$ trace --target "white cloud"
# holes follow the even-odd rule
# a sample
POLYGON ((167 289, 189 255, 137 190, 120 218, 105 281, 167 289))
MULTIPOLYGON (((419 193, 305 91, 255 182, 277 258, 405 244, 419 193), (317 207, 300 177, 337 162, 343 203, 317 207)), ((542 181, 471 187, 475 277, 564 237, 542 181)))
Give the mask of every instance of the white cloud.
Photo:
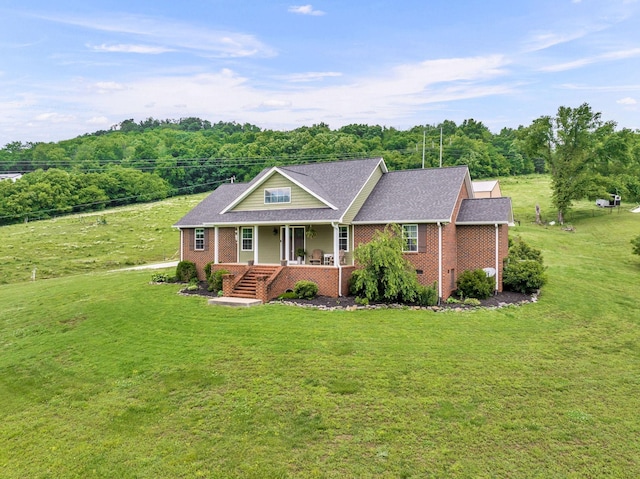
POLYGON ((109 45, 103 44, 101 45, 86 45, 91 49, 95 51, 113 53, 126 53, 149 54, 158 54, 175 51, 170 48, 146 45, 126 44, 109 45))
POLYGON ((584 29, 573 32, 565 32, 561 33, 547 32, 539 32, 532 35, 524 42, 524 52, 533 52, 547 49, 557 45, 567 43, 581 38, 587 35, 590 31, 584 29))
POLYGON ((632 106, 637 104, 637 100, 636 100, 633 98, 629 97, 625 97, 616 101, 616 103, 627 106, 632 106))
POLYGON ((110 125, 110 123, 107 117, 103 116, 97 116, 89 119, 86 123, 90 125, 110 125))
MULTIPOLYGON (((335 123, 346 124, 354 122, 392 122, 403 121, 430 105, 457 100, 509 94, 515 90, 513 86, 495 82, 508 73, 505 68, 509 63, 508 58, 498 55, 483 57, 453 58, 398 65, 383 75, 376 73, 369 77, 348 78, 337 74, 341 82, 323 86, 301 83, 293 84, 280 80, 265 88, 263 78, 255 82, 229 69, 222 69, 215 73, 184 75, 168 75, 128 81, 124 84, 112 81, 92 82, 81 81, 70 91, 64 91, 56 101, 73 105, 80 104, 88 114, 81 124, 111 118, 178 118, 187 114, 207 118, 214 112, 217 119, 226 120, 248 121, 264 127, 278 128, 294 125, 302 116, 312 122, 331 120, 335 123), (96 91, 109 94, 96 95, 96 91)), ((308 76, 335 76, 332 72, 312 73, 308 76)), ((42 121, 55 116, 42 117, 42 121)))
POLYGON ((633 48, 635 49, 622 50, 610 52, 595 56, 579 59, 572 61, 549 66, 541 68, 540 71, 549 72, 557 72, 571 70, 583 67, 587 65, 609 61, 621 60, 640 56, 640 48, 633 48))
POLYGON ((101 94, 125 90, 126 86, 120 83, 111 81, 104 81, 95 83, 94 87, 97 92, 101 94))
POLYGON ((37 121, 41 122, 64 123, 74 121, 75 117, 71 115, 65 115, 53 112, 47 112, 49 113, 44 113, 37 115, 34 119, 37 121))
POLYGON ((300 6, 290 6, 288 10, 289 12, 298 14, 316 16, 320 16, 325 15, 325 12, 320 10, 315 10, 311 4, 300 6))
POLYGON ((307 82, 320 81, 326 78, 337 77, 341 77, 343 73, 337 72, 308 72, 304 73, 293 74, 283 77, 283 78, 290 82, 296 83, 299 82, 307 82))
POLYGON ((290 101, 280 100, 266 100, 259 106, 262 108, 279 109, 283 108, 287 108, 292 106, 292 103, 290 101))
MULTIPOLYGON (((132 41, 131 45, 140 49, 147 48, 161 48, 165 51, 180 51, 187 50, 207 56, 232 58, 253 56, 262 57, 270 57, 276 54, 275 50, 260 41, 252 35, 237 32, 204 28, 196 25, 138 15, 118 15, 106 14, 93 17, 69 16, 51 16, 42 18, 51 21, 75 26, 86 29, 127 35, 137 40, 143 40, 143 44, 132 41), (142 47, 150 43, 164 46, 160 47, 142 47)), ((152 51, 137 51, 134 53, 157 53, 152 51)), ((119 46, 125 48, 129 45, 125 43, 119 46)))

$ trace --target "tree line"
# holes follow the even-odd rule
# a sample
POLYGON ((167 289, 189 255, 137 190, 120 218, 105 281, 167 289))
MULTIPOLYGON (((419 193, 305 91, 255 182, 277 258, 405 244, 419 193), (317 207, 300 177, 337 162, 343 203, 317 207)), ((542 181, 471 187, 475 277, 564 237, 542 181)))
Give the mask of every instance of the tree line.
POLYGON ((175 194, 193 193, 210 190, 233 177, 239 181, 247 181, 268 166, 373 156, 383 156, 390 169, 401 169, 461 165, 467 165, 474 179, 550 172, 554 179, 554 200, 560 211, 566 211, 573 199, 612 192, 622 194, 626 201, 640 201, 640 131, 616 130, 614 122, 605 122, 586 104, 574 109, 561 106, 557 115, 539 118, 528 127, 504 128, 495 135, 480 121, 469 119, 459 124, 449 120, 433 125, 420 125, 404 130, 376 125, 354 124, 334 129, 323 123, 287 131, 264 129, 247 123, 223 122, 214 123, 198 118, 171 120, 148 119, 138 122, 129 118, 110 128, 59 142, 45 143, 12 142, 0 149, 0 172, 26 173, 19 182, 0 182, 0 224, 74 211, 100 208, 109 205, 160 198, 175 194), (128 181, 139 182, 137 191, 128 181))

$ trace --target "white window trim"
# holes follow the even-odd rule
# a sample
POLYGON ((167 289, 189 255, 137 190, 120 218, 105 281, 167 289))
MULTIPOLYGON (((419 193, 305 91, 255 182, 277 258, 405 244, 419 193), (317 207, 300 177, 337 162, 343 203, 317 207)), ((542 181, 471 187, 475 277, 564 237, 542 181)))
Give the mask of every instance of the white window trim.
POLYGON ((343 250, 348 253, 350 249, 349 246, 350 242, 349 239, 350 235, 349 234, 349 227, 347 226, 339 226, 338 231, 338 245, 340 245, 343 240, 346 246, 343 250), (345 233, 346 231, 346 236, 343 237, 341 234, 344 228, 345 233))
POLYGON ((252 227, 241 227, 240 232, 240 241, 241 251, 253 251, 254 249, 254 228, 252 227), (245 239, 251 241, 251 246, 250 248, 246 248, 244 247, 245 243, 245 239), (244 235, 245 230, 249 231, 251 236, 250 238, 245 238, 244 235))
POLYGON ((413 253, 418 252, 419 248, 418 246, 419 242, 419 229, 417 224, 403 224, 402 227, 403 252, 408 253, 413 253), (407 241, 409 239, 415 239, 415 249, 413 250, 406 249, 407 241), (415 227, 415 237, 409 237, 406 233, 406 227, 415 227))
MULTIPOLYGON (((291 187, 281 187, 279 188, 264 188, 264 205, 281 204, 291 204, 291 187), (288 201, 267 201, 267 196, 268 198, 267 192, 280 191, 278 190, 283 190, 287 192, 286 196, 288 199, 288 201)), ((276 194, 276 198, 278 198, 282 195, 276 194)), ((268 196, 271 198, 271 195, 268 196)))
POLYGON ((194 235, 194 250, 197 251, 204 251, 205 247, 205 232, 204 228, 195 228, 194 235), (201 240, 202 242, 202 247, 198 247, 198 241, 201 240), (200 237, 198 233, 201 233, 201 237, 200 237))

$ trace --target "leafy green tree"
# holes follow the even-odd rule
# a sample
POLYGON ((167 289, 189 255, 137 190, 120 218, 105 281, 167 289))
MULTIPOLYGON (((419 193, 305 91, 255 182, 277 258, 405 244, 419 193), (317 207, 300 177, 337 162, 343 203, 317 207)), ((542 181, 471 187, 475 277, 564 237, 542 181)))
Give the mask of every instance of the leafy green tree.
POLYGON ((558 222, 562 224, 566 213, 570 208, 575 200, 585 197, 591 186, 593 179, 593 171, 592 166, 596 161, 596 148, 599 130, 603 125, 600 113, 593 112, 589 104, 585 103, 576 108, 560 107, 555 117, 541 117, 533 122, 528 140, 528 148, 544 157, 549 166, 552 177, 553 203, 558 211, 558 222))
POLYGON ((371 301, 398 302, 410 302, 415 301, 419 285, 416 272, 411 265, 403 256, 402 250, 403 246, 402 233, 399 225, 389 225, 382 231, 376 231, 372 240, 368 243, 358 246, 354 252, 355 261, 362 267, 353 272, 351 288, 352 293, 371 301))

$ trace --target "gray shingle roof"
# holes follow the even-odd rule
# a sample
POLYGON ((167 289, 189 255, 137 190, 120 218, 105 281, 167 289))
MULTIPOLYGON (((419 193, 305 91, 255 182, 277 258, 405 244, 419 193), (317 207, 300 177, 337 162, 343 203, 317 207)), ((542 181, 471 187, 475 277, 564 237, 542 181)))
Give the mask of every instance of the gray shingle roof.
POLYGON ((337 210, 329 208, 283 209, 252 211, 231 211, 219 214, 239 197, 258 184, 272 168, 266 168, 249 183, 224 184, 219 187, 173 226, 188 227, 216 224, 234 224, 296 222, 323 222, 338 221, 346 211, 373 171, 382 161, 381 157, 368 159, 317 163, 281 167, 277 168, 314 193, 332 204, 337 210))
POLYGON ((511 199, 507 197, 502 197, 498 198, 463 199, 457 218, 456 224, 509 224, 513 223, 513 217, 511 199))
POLYGON ((396 171, 385 174, 380 180, 367 200, 354 219, 354 223, 424 222, 451 221, 457 199, 464 182, 469 178, 468 168, 464 166, 433 169, 427 169, 396 171))

